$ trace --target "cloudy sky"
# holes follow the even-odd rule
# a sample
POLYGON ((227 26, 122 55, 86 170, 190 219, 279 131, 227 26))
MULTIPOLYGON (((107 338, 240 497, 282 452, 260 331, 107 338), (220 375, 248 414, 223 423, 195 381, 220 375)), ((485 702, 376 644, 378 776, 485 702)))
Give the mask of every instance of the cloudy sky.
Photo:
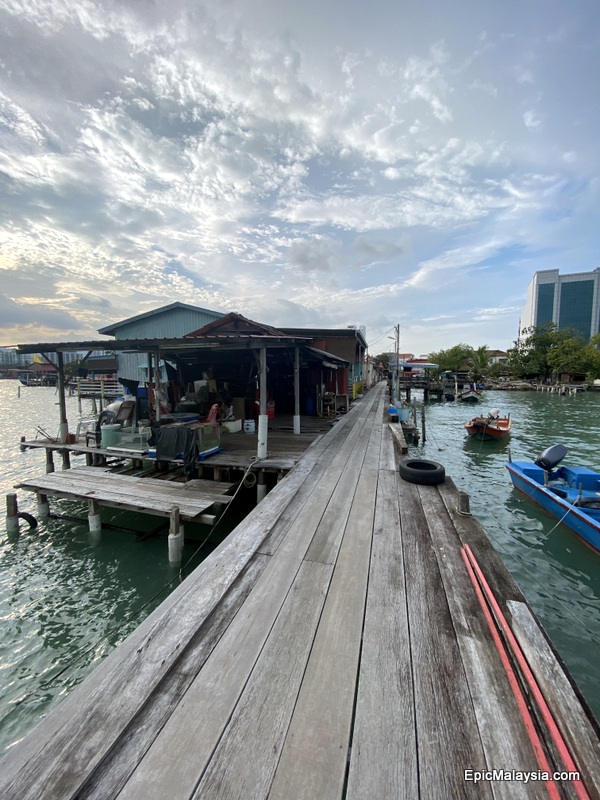
POLYGON ((423 354, 462 342, 505 349, 514 342, 529 280, 538 269, 557 268, 566 273, 599 267, 600 9, 597 0, 420 0, 306 0, 302 4, 281 0, 0 0, 0 344, 93 339, 100 327, 178 300, 222 312, 233 310, 273 326, 365 326, 372 353, 392 348, 393 326, 401 325, 401 351, 423 354))

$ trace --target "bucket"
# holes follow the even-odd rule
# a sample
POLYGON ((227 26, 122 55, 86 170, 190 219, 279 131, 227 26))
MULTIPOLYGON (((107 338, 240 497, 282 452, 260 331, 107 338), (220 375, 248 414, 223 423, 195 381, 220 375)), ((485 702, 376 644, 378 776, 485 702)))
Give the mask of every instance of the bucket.
POLYGON ((119 433, 121 429, 121 424, 107 424, 102 426, 101 427, 101 446, 105 448, 118 445, 119 443, 120 437, 119 433))
POLYGON ((249 434, 254 434, 255 432, 256 427, 255 422, 254 420, 246 420, 244 423, 244 433, 249 434))

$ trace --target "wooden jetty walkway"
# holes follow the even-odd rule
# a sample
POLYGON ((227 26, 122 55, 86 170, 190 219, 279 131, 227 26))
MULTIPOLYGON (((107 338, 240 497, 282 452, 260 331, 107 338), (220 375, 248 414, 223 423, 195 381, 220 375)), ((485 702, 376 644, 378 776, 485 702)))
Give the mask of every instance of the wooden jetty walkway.
POLYGON ((599 732, 529 608, 476 521, 458 509, 459 495, 450 479, 437 486, 415 485, 399 478, 394 441, 385 418, 385 388, 381 383, 305 453, 296 466, 233 532, 115 651, 0 762, 0 796, 5 800, 66 800, 70 798, 117 798, 121 800, 231 800, 342 800, 476 798, 600 797, 599 732), (583 780, 551 780, 554 772, 574 769, 583 780), (477 781, 477 773, 498 771, 477 781), (516 772, 529 773, 527 783, 516 772))

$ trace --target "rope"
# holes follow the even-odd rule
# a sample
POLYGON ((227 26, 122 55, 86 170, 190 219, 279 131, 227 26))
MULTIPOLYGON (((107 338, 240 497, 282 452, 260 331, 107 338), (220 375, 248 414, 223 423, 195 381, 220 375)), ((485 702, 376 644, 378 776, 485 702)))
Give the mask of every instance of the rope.
POLYGON ((549 535, 554 532, 559 525, 561 524, 571 511, 573 507, 569 507, 566 512, 563 516, 553 527, 548 533, 548 535, 549 535))
POLYGON ((246 482, 252 471, 254 466, 259 459, 255 455, 252 459, 250 464, 246 469, 239 484, 232 497, 230 502, 202 542, 185 564, 181 566, 179 573, 180 582, 185 578, 184 571, 198 553, 204 546, 208 540, 215 532, 221 524, 228 511, 243 485, 249 488, 256 483, 256 476, 254 476, 254 481, 248 484, 246 482))

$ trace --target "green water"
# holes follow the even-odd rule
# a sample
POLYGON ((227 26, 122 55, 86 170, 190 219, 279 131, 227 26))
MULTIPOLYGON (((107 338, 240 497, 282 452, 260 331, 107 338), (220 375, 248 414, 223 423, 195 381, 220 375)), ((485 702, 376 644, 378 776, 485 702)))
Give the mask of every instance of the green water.
MULTIPOLYGON (((86 523, 52 518, 31 530, 23 524, 18 537, 9 537, 0 523, 0 750, 14 744, 165 598, 179 580, 179 571, 169 567, 166 540, 152 537, 141 542, 131 531, 103 530, 100 543, 91 540, 86 523)), ((596 716, 600 718, 600 557, 513 490, 505 465, 510 446, 513 457, 529 459, 551 444, 562 441, 569 449, 568 459, 600 470, 598 424, 600 393, 563 398, 549 394, 487 392, 481 411, 495 406, 512 414, 514 422, 510 444, 478 442, 467 439, 463 426, 474 410, 460 403, 431 404, 426 408, 427 442, 411 449, 411 453, 441 462, 460 488, 471 495, 471 506, 549 634, 596 716)), ((16 482, 45 472, 44 450, 19 451, 19 437, 35 438, 37 425, 55 436, 58 432, 57 394, 53 388, 21 387, 15 381, 0 381, 0 481, 3 496, 12 491, 16 482)), ((141 531, 156 528, 157 518, 119 513, 107 517, 102 519, 141 531)), ((53 500, 52 509, 66 515, 85 517, 86 508, 79 503, 53 500)), ((19 508, 38 516, 34 495, 19 490, 19 508)), ((68 415, 72 430, 78 417, 77 400, 69 400, 68 415)), ((195 554, 195 545, 187 543, 184 561, 195 554)), ((205 553, 196 554, 189 571, 205 553)))
MULTIPOLYGON (((41 387, 19 387, 18 381, 0 381, 0 479, 3 509, 0 533, 0 752, 21 739, 43 716, 158 605, 180 583, 179 569, 169 566, 166 533, 140 541, 135 532, 150 532, 161 523, 154 517, 104 509, 102 520, 126 530, 103 529, 99 543, 91 538, 85 518, 87 510, 84 504, 66 500, 51 500, 51 511, 71 519, 40 519, 34 493, 18 490, 19 509, 33 514, 40 524, 33 529, 21 522, 19 536, 7 535, 5 525, 5 497, 18 481, 45 473, 45 450, 19 450, 20 436, 35 439, 38 425, 54 437, 58 433, 59 423, 56 389, 41 387), (71 521, 73 517, 83 518, 82 522, 71 521)), ((186 544, 184 555, 188 573, 210 550, 210 545, 197 552, 198 542, 186 544)), ((77 399, 68 399, 68 419, 73 430, 79 415, 77 399)), ((72 458, 72 466, 85 465, 84 457, 72 458)), ((83 406, 84 415, 91 413, 91 401, 83 406)), ((56 469, 60 469, 60 458, 55 456, 56 469)))
POLYGON ((426 408, 426 443, 411 449, 411 455, 418 454, 441 463, 460 489, 470 494, 472 512, 482 525, 549 635, 596 717, 600 720, 600 555, 582 543, 575 535, 513 489, 505 464, 510 450, 513 459, 532 460, 550 445, 561 442, 569 449, 564 463, 581 464, 600 471, 600 393, 588 392, 566 397, 540 392, 484 392, 484 402, 475 407, 461 403, 429 404, 426 408), (467 437, 463 426, 473 414, 487 411, 494 407, 511 414, 513 425, 509 442, 481 442, 467 437))

